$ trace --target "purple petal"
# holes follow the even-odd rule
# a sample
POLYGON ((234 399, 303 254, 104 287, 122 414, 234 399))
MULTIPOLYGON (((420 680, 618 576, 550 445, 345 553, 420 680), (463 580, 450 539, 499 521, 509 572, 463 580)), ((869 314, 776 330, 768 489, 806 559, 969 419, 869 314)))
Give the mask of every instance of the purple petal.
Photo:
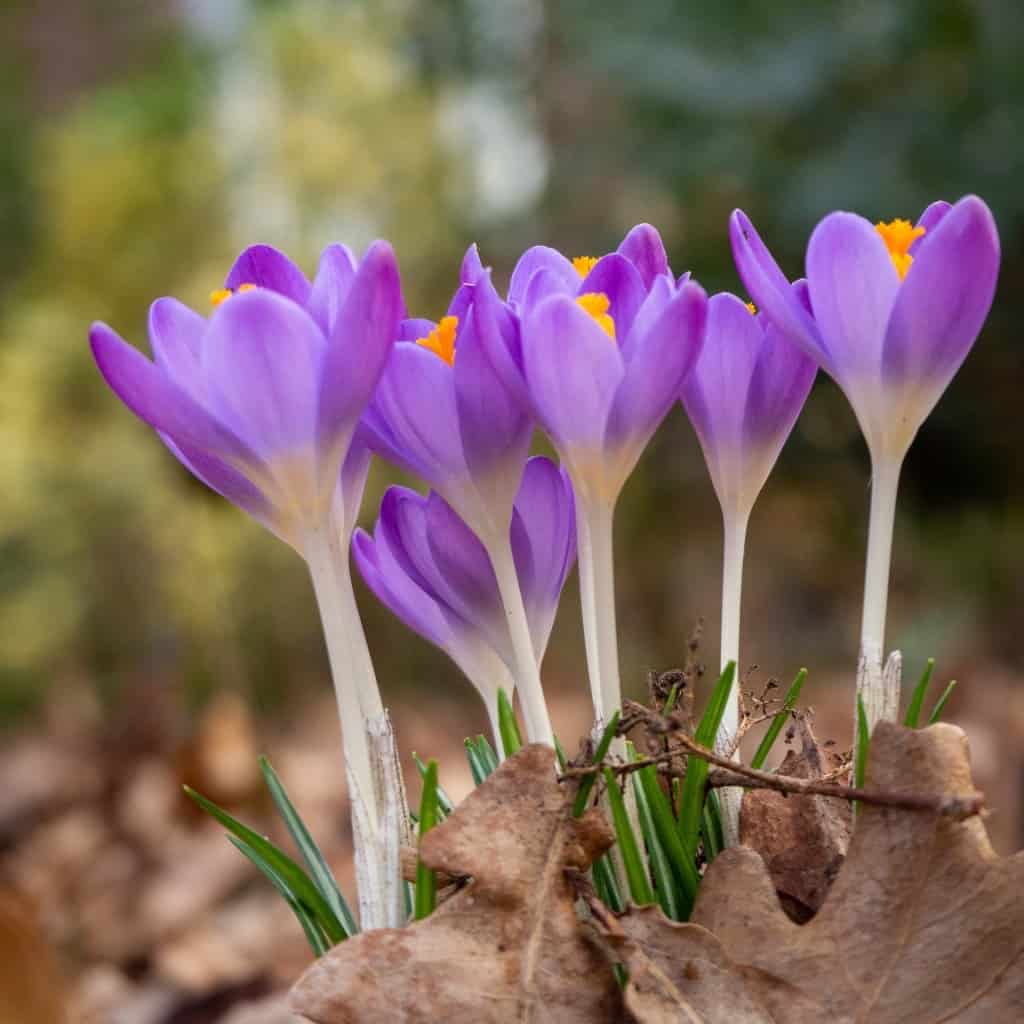
POLYGON ((734 260, 741 280, 757 306, 765 315, 823 366, 828 368, 830 361, 829 352, 809 311, 800 300, 749 220, 741 210, 735 210, 730 218, 729 229, 734 260))
POLYGON ((445 315, 457 317, 461 323, 465 318, 467 314, 474 297, 475 287, 473 284, 461 284, 454 294, 445 315))
MULTIPOLYGON (((386 242, 375 242, 366 252, 327 344, 318 399, 318 432, 325 454, 349 434, 373 395, 392 349, 402 311, 402 301, 398 267, 391 247, 386 242)), ((343 454, 335 451, 325 462, 339 461, 343 454)), ((327 465, 332 477, 337 470, 327 465)))
POLYGON ((606 294, 610 301, 609 313, 615 322, 617 336, 621 338, 626 336, 647 294, 644 282, 635 266, 623 256, 613 252, 601 258, 582 282, 579 288, 579 294, 594 292, 606 294))
POLYGON ((475 284, 478 278, 484 274, 485 270, 480 259, 477 245, 473 243, 466 249, 460 268, 460 282, 464 284, 475 284))
POLYGON ((678 290, 668 276, 662 276, 655 281, 634 318, 629 331, 619 335, 618 341, 623 360, 627 363, 631 359, 635 345, 640 339, 644 338, 678 290))
POLYGON ((535 246, 525 251, 513 270, 508 293, 508 302, 518 305, 522 305, 526 295, 527 286, 535 273, 541 269, 546 269, 562 280, 565 293, 575 294, 578 289, 580 278, 572 263, 558 251, 546 246, 535 246))
POLYGON ((696 360, 703 344, 707 311, 707 297, 700 285, 690 282, 683 287, 667 305, 643 338, 634 343, 632 356, 626 366, 625 376, 615 398, 608 421, 606 444, 609 449, 634 449, 636 457, 677 399, 684 379, 696 360))
POLYGON ((617 251, 631 262, 639 273, 645 290, 649 289, 657 277, 670 273, 666 252, 660 235, 654 227, 648 224, 642 223, 635 226, 626 236, 617 251))
POLYGON ((198 448, 243 462, 258 462, 251 448, 230 429, 170 378, 167 373, 125 342, 105 324, 95 322, 90 331, 90 344, 98 367, 109 385, 134 414, 155 429, 169 436, 174 443, 184 448, 198 448))
POLYGON ((996 226, 988 207, 974 195, 960 200, 924 239, 899 290, 885 336, 882 373, 890 386, 922 391, 927 397, 926 415, 961 365, 982 327, 993 300, 1000 262, 1000 246, 996 226))
POLYGON ((421 317, 401 320, 396 330, 396 340, 414 342, 426 338, 437 326, 436 322, 421 317))
POLYGON ((357 434, 350 446, 341 468, 338 487, 340 494, 341 511, 344 518, 343 528, 351 531, 358 519, 372 454, 362 438, 357 434))
POLYGON ((261 244, 249 247, 240 254, 229 272, 225 282, 225 287, 234 291, 244 284, 250 284, 276 292, 287 297, 302 306, 306 306, 310 296, 310 285, 302 271, 282 252, 268 245, 261 244))
POLYGON ((308 310, 325 335, 329 336, 333 330, 357 272, 357 261, 348 246, 340 244, 332 244, 325 249, 321 256, 317 274, 311 289, 308 302, 308 310))
POLYGON ((149 313, 149 337, 156 364, 168 374, 172 380, 199 400, 202 400, 202 382, 199 357, 201 342, 208 323, 203 317, 174 298, 160 298, 151 305, 149 313))
MULTIPOLYGON (((465 460, 471 475, 478 480, 485 480, 512 463, 516 478, 527 455, 532 431, 532 421, 521 402, 505 385, 501 376, 494 368, 489 353, 496 345, 483 345, 482 333, 498 330, 493 310, 484 301, 482 308, 474 305, 458 336, 453 372, 460 434, 465 460)), ((513 494, 509 493, 506 499, 510 505, 513 494)))
POLYGON ((292 301, 264 288, 236 295, 216 309, 204 339, 202 361, 211 410, 266 460, 281 458, 303 462, 311 469, 315 458, 317 438, 316 407, 325 342, 324 337, 311 317, 292 301))
POLYGON ((913 256, 927 237, 934 230, 945 216, 952 208, 951 204, 942 200, 931 203, 924 211, 915 226, 926 228, 926 235, 916 238, 907 251, 913 256))
POLYGON ((395 345, 363 423, 371 439, 371 447, 380 455, 440 488, 451 478, 465 476, 466 469, 461 440, 452 368, 439 357, 422 346, 401 341, 395 345))
POLYGON ((617 345, 594 320, 571 299, 554 295, 529 312, 523 324, 523 347, 525 375, 538 420, 560 450, 577 444, 598 449, 603 443, 608 414, 624 373, 624 367, 617 345))
POLYGON ((581 279, 577 275, 574 289, 567 288, 565 277, 546 268, 541 268, 534 273, 527 284, 522 300, 518 304, 519 315, 524 315, 526 310, 533 308, 546 298, 555 295, 576 296, 581 279))
MULTIPOLYGON (((884 242, 875 227, 861 216, 838 211, 825 217, 812 232, 807 251, 807 276, 809 293, 815 321, 828 349, 829 359, 826 369, 848 390, 852 382, 877 375, 881 368, 882 346, 886 327, 900 284, 900 279, 884 242)), ((773 311, 765 307, 765 313, 774 321, 773 311)), ((785 331, 786 325, 776 321, 778 327, 785 331)))
POLYGON ((530 408, 530 399, 526 386, 523 367, 521 332, 519 319, 499 297, 487 272, 479 281, 475 290, 473 313, 476 335, 486 352, 492 367, 506 389, 523 408, 530 408))

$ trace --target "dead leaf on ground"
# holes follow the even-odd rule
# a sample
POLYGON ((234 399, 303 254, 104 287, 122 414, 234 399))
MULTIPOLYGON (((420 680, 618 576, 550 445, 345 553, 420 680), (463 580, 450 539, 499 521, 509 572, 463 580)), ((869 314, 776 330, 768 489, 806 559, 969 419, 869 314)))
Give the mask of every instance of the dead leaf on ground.
POLYGON ((567 1024, 597 1024, 621 1020, 621 998, 604 956, 580 925, 564 869, 567 864, 584 869, 611 841, 611 833, 599 818, 571 819, 565 793, 555 779, 553 749, 531 744, 508 760, 423 841, 422 857, 431 868, 473 879, 424 921, 401 929, 385 929, 364 933, 335 947, 306 972, 292 991, 293 1009, 315 1024, 394 1020, 484 1024, 514 1021, 558 1021, 567 1024))
MULTIPOLYGON (((821 796, 785 794, 769 790, 747 790, 743 798, 740 822, 740 842, 761 854, 785 910, 798 924, 809 920, 820 907, 843 862, 849 844, 852 819, 849 803, 821 796)), ((801 749, 789 751, 778 770, 780 774, 807 779, 820 779, 828 770, 827 756, 818 745, 807 719, 796 718, 795 727, 801 749)))

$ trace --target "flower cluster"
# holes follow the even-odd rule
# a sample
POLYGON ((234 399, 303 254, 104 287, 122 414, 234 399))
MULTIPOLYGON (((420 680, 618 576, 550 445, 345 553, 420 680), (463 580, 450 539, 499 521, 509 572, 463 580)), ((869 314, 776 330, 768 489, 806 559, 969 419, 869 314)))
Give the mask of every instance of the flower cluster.
MULTIPOLYGON (((416 632, 447 652, 480 693, 494 724, 498 687, 517 690, 529 739, 551 743, 553 736, 539 671, 565 579, 578 555, 587 666, 596 721, 609 717, 621 703, 614 596, 613 519, 618 496, 664 417, 681 400, 697 433, 721 508, 724 526, 722 663, 738 662, 743 556, 748 519, 821 367, 838 382, 854 409, 871 453, 873 476, 859 688, 871 721, 896 715, 880 669, 897 478, 911 441, 971 348, 993 301, 1000 247, 992 214, 981 200, 970 195, 954 205, 933 203, 918 220, 874 224, 852 213, 829 213, 814 230, 807 247, 806 277, 791 282, 742 212, 734 213, 729 228, 737 269, 752 303, 725 292, 709 297, 688 272, 675 276, 657 230, 637 225, 611 254, 570 258, 547 246, 531 247, 517 262, 504 297, 473 246, 465 255, 450 305, 439 321, 407 317, 392 248, 376 241, 359 260, 341 244, 327 248, 312 283, 285 255, 263 245, 242 252, 204 316, 167 297, 153 303, 149 324, 152 362, 100 323, 90 333, 95 360, 113 390, 193 473, 295 548, 308 563, 321 609, 353 783, 374 824, 385 822, 366 734, 383 707, 352 590, 348 551, 374 594, 416 632), (355 528, 371 454, 428 484, 429 495, 394 486, 384 496, 372 534, 355 528), (545 433, 562 464, 528 456, 536 429, 545 433)), ((735 696, 723 719, 719 747, 731 750, 738 719, 735 696)), ((726 790, 722 797, 726 840, 735 838, 737 809, 726 790)))

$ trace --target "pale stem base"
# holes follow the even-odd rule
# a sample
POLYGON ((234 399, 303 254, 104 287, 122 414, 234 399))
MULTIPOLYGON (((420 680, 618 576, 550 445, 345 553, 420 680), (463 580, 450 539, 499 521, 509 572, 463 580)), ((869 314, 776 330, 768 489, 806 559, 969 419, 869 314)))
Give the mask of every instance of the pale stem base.
MULTIPOLYGON (((739 760, 739 750, 734 750, 739 723, 740 697, 740 674, 739 651, 744 553, 749 512, 723 514, 724 538, 720 660, 722 669, 731 661, 735 664, 734 682, 713 747, 718 754, 731 752, 734 760, 739 760)), ((728 847, 739 843, 739 817, 743 791, 737 787, 727 787, 719 790, 718 796, 724 843, 728 847)))
POLYGON ((542 688, 537 657, 533 644, 510 543, 507 535, 487 545, 499 588, 513 649, 516 669, 515 680, 521 704, 528 741, 544 743, 553 746, 553 732, 542 688))
POLYGON ((902 457, 883 456, 872 459, 871 497, 861 639, 857 677, 857 695, 864 705, 869 734, 879 720, 894 721, 898 719, 900 695, 894 674, 883 672, 885 624, 897 495, 902 457))

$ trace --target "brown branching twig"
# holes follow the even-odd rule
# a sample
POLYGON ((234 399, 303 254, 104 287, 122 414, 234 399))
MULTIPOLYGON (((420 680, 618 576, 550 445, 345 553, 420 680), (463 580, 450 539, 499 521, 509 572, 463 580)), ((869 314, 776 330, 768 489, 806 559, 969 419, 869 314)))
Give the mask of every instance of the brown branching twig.
POLYGON ((684 754, 701 758, 721 771, 713 773, 713 786, 724 785, 773 790, 787 794, 814 795, 910 810, 924 810, 960 821, 980 813, 984 806, 984 796, 979 792, 964 795, 946 794, 919 794, 853 787, 818 779, 806 779, 753 769, 716 754, 682 733, 675 733, 673 746, 662 754, 625 764, 595 765, 568 769, 561 775, 562 779, 578 777, 596 772, 607 766, 616 774, 624 775, 650 765, 660 765, 684 754))

